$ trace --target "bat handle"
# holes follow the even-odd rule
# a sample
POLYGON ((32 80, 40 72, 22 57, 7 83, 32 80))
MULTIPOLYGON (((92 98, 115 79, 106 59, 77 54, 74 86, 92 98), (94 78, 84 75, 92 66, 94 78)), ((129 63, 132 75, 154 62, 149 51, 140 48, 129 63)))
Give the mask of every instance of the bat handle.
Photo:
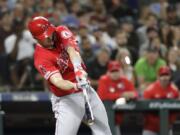
POLYGON ((89 126, 93 125, 94 121, 94 118, 91 106, 89 100, 87 93, 87 91, 89 87, 89 85, 87 89, 87 87, 85 88, 83 88, 83 92, 85 100, 85 105, 86 115, 87 123, 89 126))

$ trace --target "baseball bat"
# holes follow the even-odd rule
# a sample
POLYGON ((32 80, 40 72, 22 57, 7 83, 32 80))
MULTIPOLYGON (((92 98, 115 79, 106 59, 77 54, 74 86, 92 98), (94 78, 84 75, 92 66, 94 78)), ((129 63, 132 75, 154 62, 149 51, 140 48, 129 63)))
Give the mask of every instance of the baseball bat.
POLYGON ((92 126, 94 122, 94 118, 91 106, 89 100, 88 94, 87 93, 87 89, 88 91, 90 87, 89 86, 89 85, 85 86, 83 88, 83 94, 85 102, 85 115, 87 116, 85 116, 87 124, 91 126, 91 124, 92 126))

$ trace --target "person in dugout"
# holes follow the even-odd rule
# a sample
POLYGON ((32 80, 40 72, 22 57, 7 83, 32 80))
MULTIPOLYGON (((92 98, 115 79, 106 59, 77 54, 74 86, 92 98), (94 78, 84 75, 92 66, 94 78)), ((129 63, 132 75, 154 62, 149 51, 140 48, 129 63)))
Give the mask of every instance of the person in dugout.
MULTIPOLYGON (((138 95, 132 82, 122 75, 122 72, 121 67, 118 61, 110 61, 108 64, 108 69, 107 73, 101 76, 99 80, 99 84, 98 87, 97 92, 102 101, 116 101, 118 98, 123 97, 127 100, 134 99, 136 99, 138 95)), ((119 135, 121 134, 119 126, 120 125, 122 124, 122 113, 117 112, 115 115, 115 129, 110 129, 113 131, 114 130, 115 135, 119 135)))
MULTIPOLYGON (((144 99, 178 99, 179 97, 179 93, 178 89, 171 81, 171 72, 169 67, 167 66, 162 66, 158 71, 158 77, 157 81, 154 82, 148 86, 145 90, 143 94, 144 99)), ((150 113, 146 113, 144 117, 144 127, 142 135, 158 135, 160 127, 160 119, 158 114, 150 113)), ((172 126, 176 119, 176 114, 174 113, 170 113, 169 120, 169 135, 173 135, 172 130, 172 126)))

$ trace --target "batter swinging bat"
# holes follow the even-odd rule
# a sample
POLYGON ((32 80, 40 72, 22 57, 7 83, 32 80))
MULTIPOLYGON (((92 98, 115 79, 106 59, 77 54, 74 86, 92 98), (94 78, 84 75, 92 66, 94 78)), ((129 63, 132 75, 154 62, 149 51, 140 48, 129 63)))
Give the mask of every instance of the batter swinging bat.
POLYGON ((87 92, 88 89, 89 91, 90 87, 89 85, 85 85, 83 88, 83 94, 85 102, 85 118, 88 125, 93 125, 94 121, 94 118, 91 106, 89 100, 87 92))

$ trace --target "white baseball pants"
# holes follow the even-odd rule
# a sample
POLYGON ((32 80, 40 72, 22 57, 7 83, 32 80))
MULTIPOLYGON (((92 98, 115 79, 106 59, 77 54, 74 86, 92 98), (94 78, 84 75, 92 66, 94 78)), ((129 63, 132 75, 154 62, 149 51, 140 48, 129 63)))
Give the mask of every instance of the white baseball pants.
MULTIPOLYGON (((56 126, 55 135, 76 135, 78 131, 80 125, 83 120, 83 118, 85 114, 85 105, 84 98, 82 92, 78 93, 76 93, 69 95, 61 97, 58 97, 54 95, 53 94, 51 100, 52 104, 52 108, 55 115, 56 121, 56 126)), ((90 127, 92 131, 93 135, 111 135, 111 132, 108 124, 108 120, 105 108, 103 104, 98 96, 95 91, 91 88, 91 89, 87 91, 94 116, 95 120, 94 124, 90 126, 90 127)))

